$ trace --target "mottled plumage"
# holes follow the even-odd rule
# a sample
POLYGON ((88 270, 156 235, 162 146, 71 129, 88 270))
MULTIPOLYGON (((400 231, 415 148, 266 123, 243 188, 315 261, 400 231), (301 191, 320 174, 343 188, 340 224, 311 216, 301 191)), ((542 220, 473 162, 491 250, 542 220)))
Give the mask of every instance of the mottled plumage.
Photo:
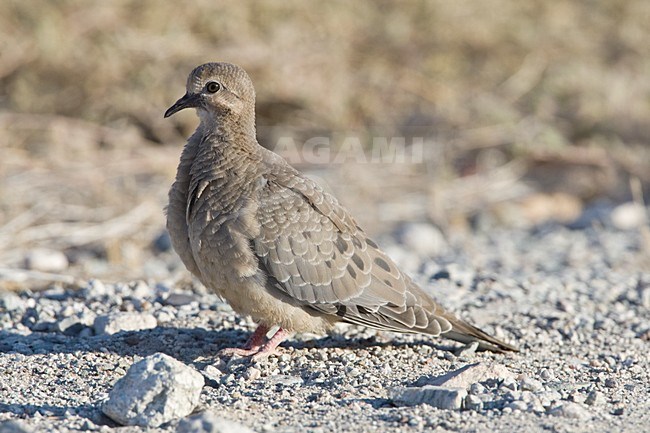
POLYGON ((445 311, 407 276, 400 271, 394 263, 365 233, 335 198, 292 167, 282 158, 257 144, 255 129, 255 91, 249 76, 239 66, 223 63, 209 63, 196 68, 188 77, 186 94, 165 113, 167 117, 184 108, 196 108, 201 122, 183 150, 175 182, 170 190, 167 223, 173 246, 188 269, 208 287, 224 298, 238 313, 251 316, 261 325, 244 349, 233 349, 228 352, 262 356, 267 355, 286 337, 295 332, 327 332, 335 322, 342 321, 390 331, 442 335, 463 342, 478 341, 482 348, 495 351, 516 350, 445 311), (263 342, 266 331, 277 325, 281 328, 269 341, 263 342))

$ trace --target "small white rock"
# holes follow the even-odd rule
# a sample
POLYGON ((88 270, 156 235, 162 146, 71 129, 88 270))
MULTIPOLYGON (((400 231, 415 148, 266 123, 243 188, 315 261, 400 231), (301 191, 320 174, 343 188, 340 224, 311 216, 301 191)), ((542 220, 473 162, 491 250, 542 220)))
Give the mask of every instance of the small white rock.
POLYGON ((468 389, 473 383, 482 382, 490 379, 509 380, 514 382, 515 374, 502 365, 498 364, 474 363, 453 371, 441 376, 434 378, 431 383, 433 385, 449 387, 454 387, 468 389))
POLYGON ((397 229, 395 234, 399 243, 409 250, 422 257, 434 256, 445 251, 447 247, 447 243, 442 234, 436 227, 430 224, 416 223, 409 223, 401 226, 397 229))
POLYGON ((223 372, 213 365, 207 365, 202 371, 203 376, 207 379, 218 383, 221 379, 223 375, 223 372))
POLYGON ((611 211, 611 220, 613 225, 620 230, 628 230, 638 228, 647 222, 647 212, 644 206, 634 202, 629 202, 620 205, 611 211))
POLYGON ((515 379, 512 377, 505 377, 500 385, 500 388, 503 388, 508 389, 512 391, 516 391, 518 387, 517 388, 517 383, 515 379))
POLYGON ((505 406, 513 411, 517 411, 526 412, 528 408, 528 404, 526 402, 519 400, 518 400, 510 402, 505 406))
POLYGON ((478 411, 482 410, 483 406, 483 402, 479 396, 470 394, 465 399, 465 408, 469 410, 473 410, 478 411))
POLYGON ((265 379, 268 384, 285 386, 289 387, 294 386, 301 386, 304 384, 304 380, 301 377, 282 374, 274 374, 265 379))
POLYGON ((146 313, 124 312, 118 312, 99 316, 95 318, 93 326, 97 335, 111 335, 123 331, 131 331, 149 329, 154 329, 157 325, 157 320, 153 315, 146 313))
POLYGON ((254 367, 249 367, 246 371, 244 375, 247 380, 252 381, 259 379, 261 376, 261 370, 258 369, 254 367))
POLYGON ((594 390, 592 390, 587 396, 584 403, 590 406, 596 405, 603 402, 604 398, 602 394, 598 391, 594 390))
POLYGON ((519 375, 519 388, 522 390, 535 392, 544 390, 544 386, 541 382, 526 375, 519 375))
POLYGON ((223 418, 213 411, 205 411, 180 421, 176 429, 176 433, 254 433, 254 431, 245 426, 230 420, 223 418))
POLYGON ((0 307, 3 307, 7 311, 25 310, 27 306, 25 301, 19 296, 13 292, 9 291, 0 290, 0 307))
POLYGON ((455 356, 459 358, 466 359, 471 358, 476 352, 479 346, 479 342, 475 341, 468 343, 464 346, 459 349, 455 352, 455 356))
POLYGON ((39 248, 30 251, 25 255, 24 262, 27 269, 35 270, 45 272, 60 272, 65 270, 68 268, 69 264, 67 257, 60 251, 39 248))
POLYGON ((470 385, 469 389, 469 393, 473 395, 479 395, 485 393, 486 389, 483 385, 477 382, 470 385))
POLYGON ((201 391, 204 384, 204 378, 199 372, 169 356, 162 353, 158 353, 145 358, 131 366, 125 376, 118 380, 109 394, 109 398, 102 406, 102 412, 121 425, 136 425, 150 427, 157 427, 164 423, 189 415, 199 402, 201 391))
POLYGON ((191 304, 191 303, 196 301, 197 299, 196 295, 190 292, 190 293, 179 292, 170 293, 163 301, 163 304, 178 307, 191 304))
POLYGON ((437 408, 449 410, 459 410, 463 405, 463 403, 468 394, 464 388, 449 388, 429 385, 422 387, 414 387, 394 388, 391 392, 391 398, 394 403, 399 406, 413 406, 425 403, 437 408))
POLYGON ((583 420, 591 418, 590 412, 580 404, 572 402, 564 402, 558 406, 551 408, 548 412, 550 415, 583 420))

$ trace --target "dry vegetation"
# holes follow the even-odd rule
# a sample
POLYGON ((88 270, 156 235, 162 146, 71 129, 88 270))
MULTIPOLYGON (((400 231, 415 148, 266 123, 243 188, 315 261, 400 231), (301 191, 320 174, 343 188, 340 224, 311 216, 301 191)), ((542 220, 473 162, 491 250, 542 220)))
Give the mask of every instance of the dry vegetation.
MULTIPOLYGON (((191 112, 164 121, 161 112, 182 94, 185 77, 194 65, 219 59, 239 64, 247 69, 257 86, 260 141, 271 148, 281 135, 295 137, 298 143, 314 135, 337 136, 357 135, 367 144, 376 136, 425 137, 428 157, 423 164, 390 166, 342 164, 331 167, 304 167, 325 178, 364 222, 379 231, 397 219, 429 219, 446 228, 461 226, 475 212, 508 201, 526 209, 533 203, 551 217, 573 218, 584 204, 603 197, 618 201, 631 199, 630 181, 648 194, 650 181, 650 2, 645 0, 611 1, 428 1, 416 2, 214 1, 173 2, 122 0, 96 2, 4 0, 0 18, 0 264, 18 264, 25 249, 40 245, 62 250, 74 259, 74 251, 89 251, 111 263, 104 273, 115 278, 138 271, 142 255, 163 225, 162 208, 182 142, 197 124, 191 112)), ((98 274, 97 268, 75 271, 98 274)))

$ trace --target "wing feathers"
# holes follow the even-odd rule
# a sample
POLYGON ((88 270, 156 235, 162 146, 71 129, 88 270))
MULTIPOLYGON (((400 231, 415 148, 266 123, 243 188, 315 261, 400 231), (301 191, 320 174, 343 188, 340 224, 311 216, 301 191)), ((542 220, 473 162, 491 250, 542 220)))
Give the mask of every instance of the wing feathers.
MULTIPOLYGON (((402 274, 389 257, 360 229, 349 215, 332 196, 324 192, 313 182, 284 166, 279 172, 268 174, 268 181, 260 192, 260 204, 257 211, 262 233, 253 240, 252 248, 259 260, 261 270, 269 273, 272 289, 279 290, 298 301, 305 308, 317 311, 321 314, 338 315, 343 321, 391 331, 424 333, 436 336, 460 328, 466 330, 465 323, 445 313, 436 303, 406 276, 402 274)), ((471 327, 474 336, 480 335, 471 327)))

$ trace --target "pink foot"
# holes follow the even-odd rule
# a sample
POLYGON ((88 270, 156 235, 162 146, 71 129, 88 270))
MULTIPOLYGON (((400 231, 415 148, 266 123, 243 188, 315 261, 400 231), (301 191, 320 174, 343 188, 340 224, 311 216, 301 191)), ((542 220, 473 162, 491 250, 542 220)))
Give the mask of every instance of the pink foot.
POLYGON ((243 348, 228 348, 222 349, 219 353, 219 355, 224 356, 237 355, 247 357, 251 356, 253 361, 258 361, 264 359, 273 354, 277 353, 277 346, 288 337, 291 333, 281 328, 267 341, 264 344, 263 341, 269 329, 266 325, 260 325, 249 339, 243 348))
POLYGON ((230 356, 234 355, 245 356, 250 356, 256 354, 260 349, 263 345, 264 340, 269 329, 268 327, 263 325, 259 325, 251 336, 242 348, 225 348, 219 351, 219 356, 230 356))
POLYGON ((252 356, 252 361, 255 362, 268 358, 270 356, 278 353, 277 347, 281 343, 288 337, 292 334, 291 333, 281 328, 279 328, 277 332, 260 348, 257 353, 252 356))

